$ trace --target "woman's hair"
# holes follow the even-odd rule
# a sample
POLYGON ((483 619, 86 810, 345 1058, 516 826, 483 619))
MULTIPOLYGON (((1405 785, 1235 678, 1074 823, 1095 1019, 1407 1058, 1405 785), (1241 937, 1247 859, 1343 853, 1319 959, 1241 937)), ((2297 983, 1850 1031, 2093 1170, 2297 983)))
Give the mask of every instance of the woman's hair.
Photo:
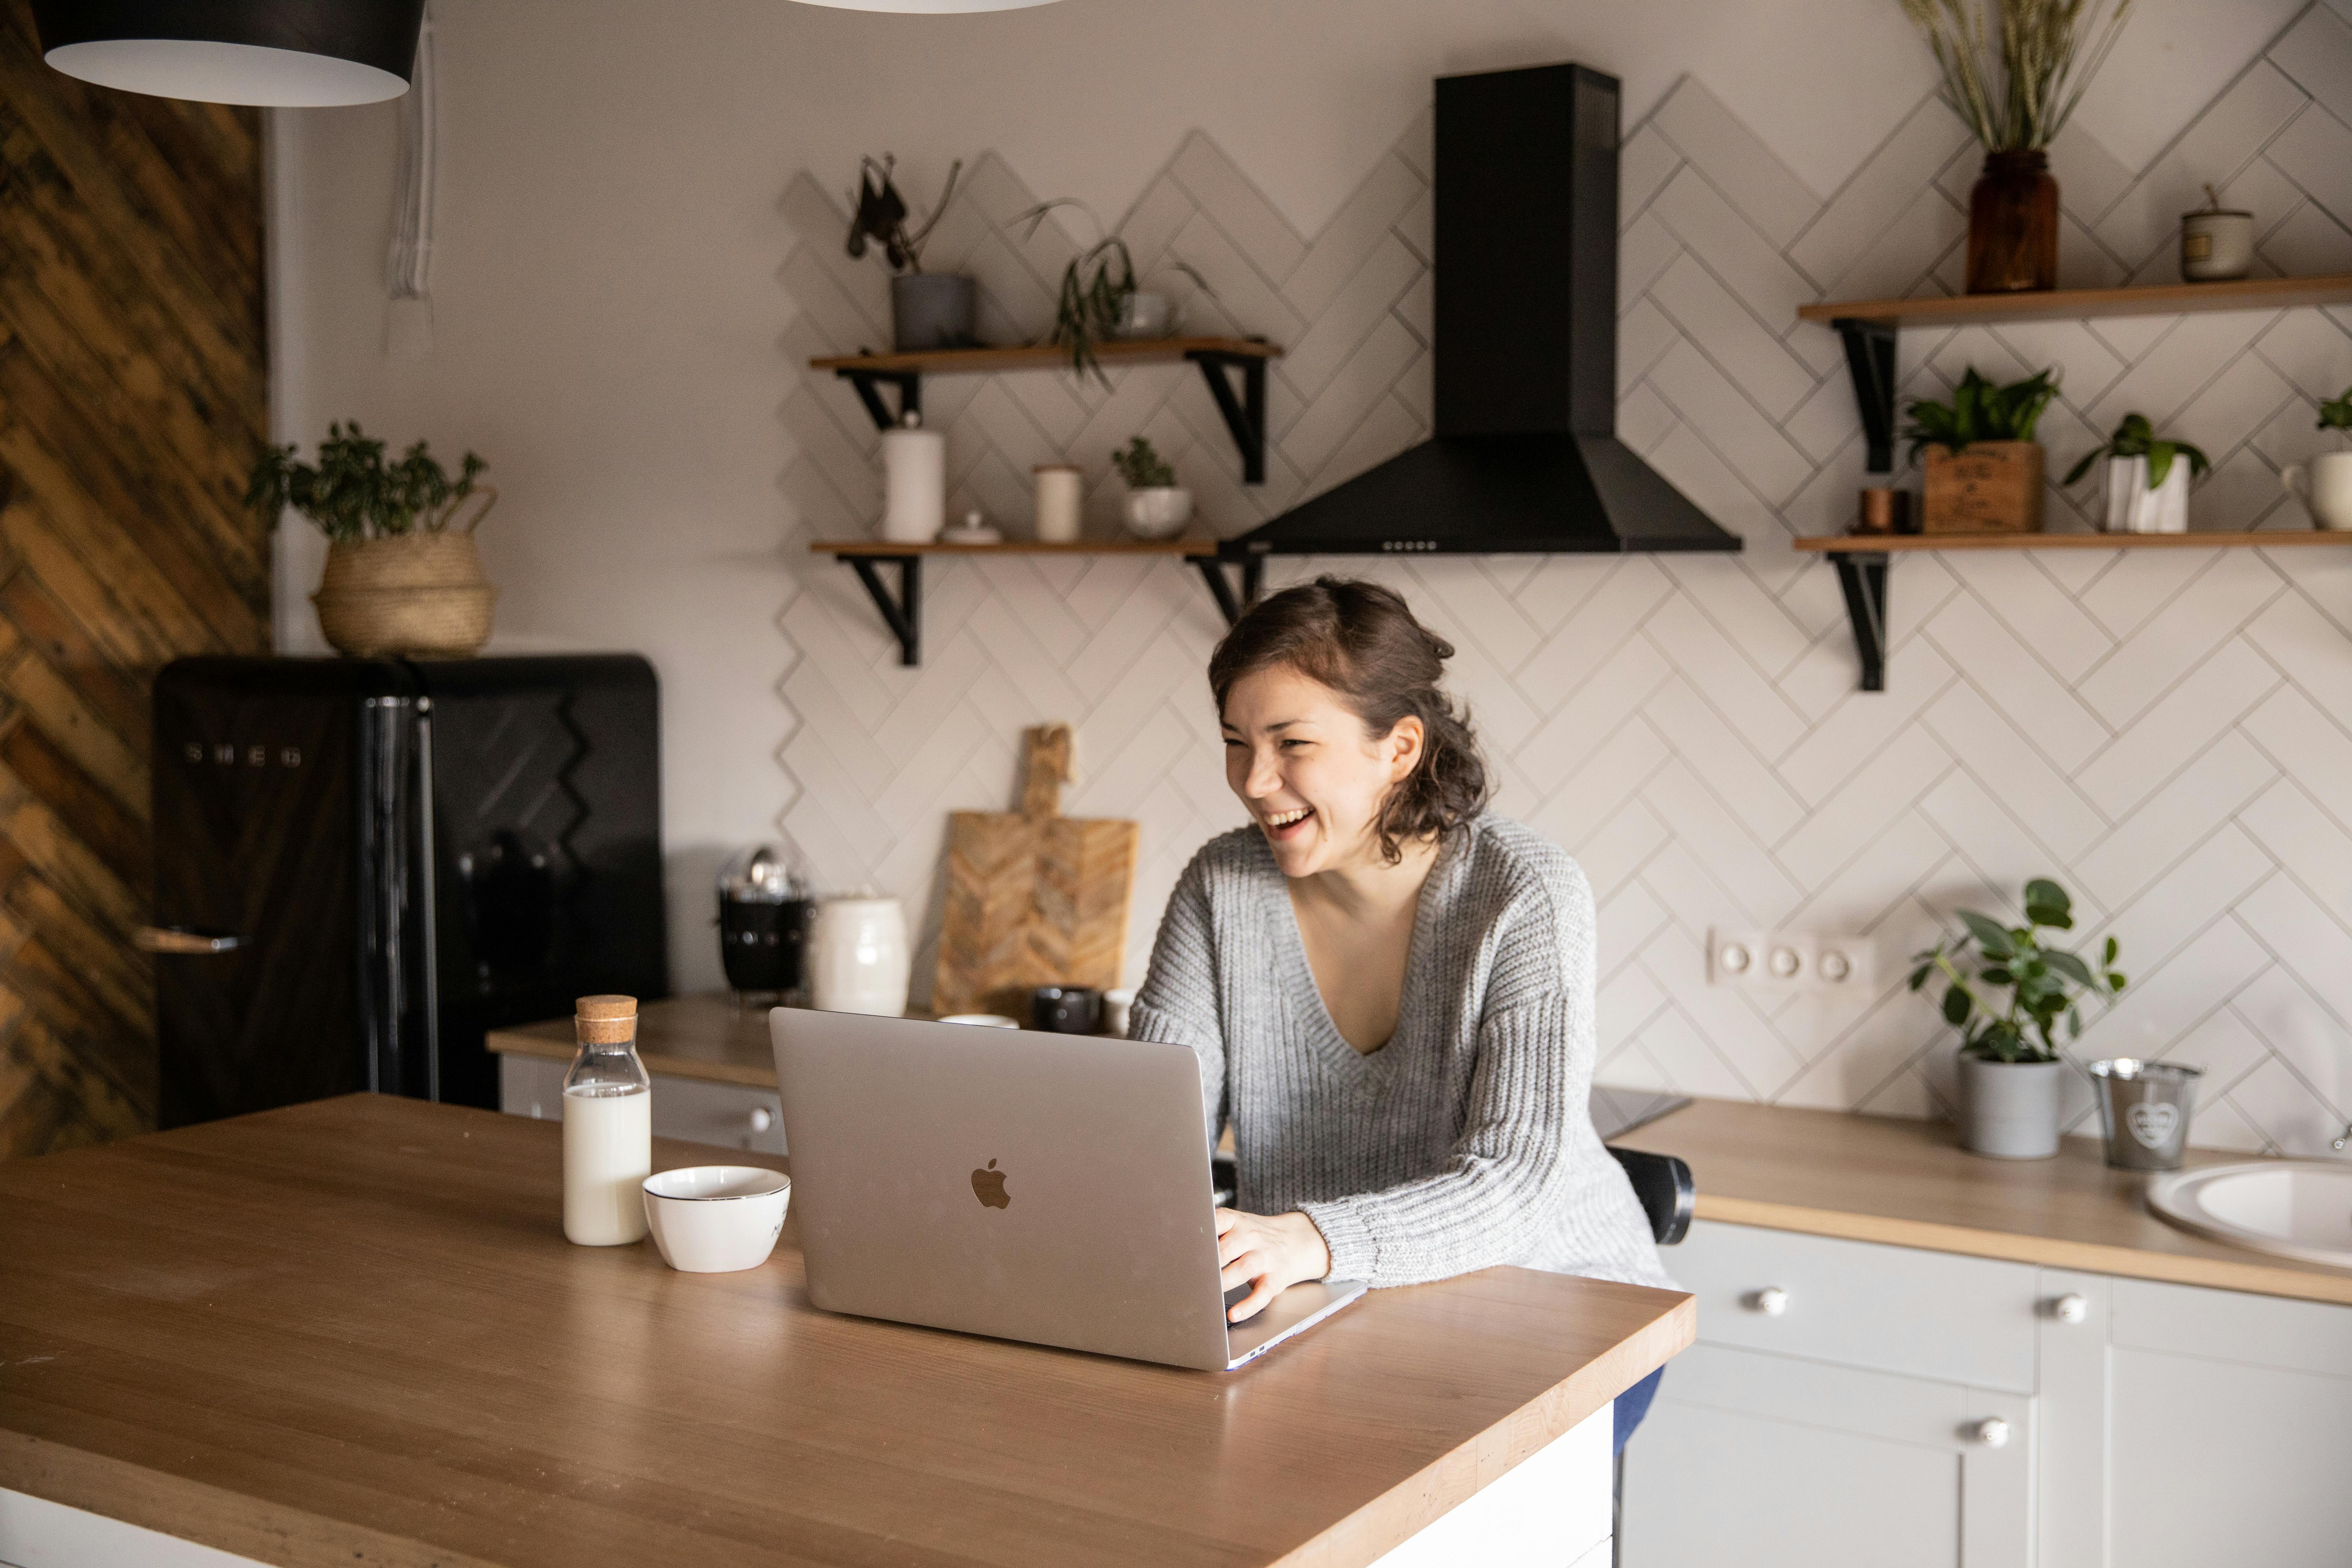
POLYGON ((1271 668, 1290 668, 1336 691, 1374 738, 1385 737, 1407 715, 1421 720, 1426 741, 1415 770, 1390 789, 1374 825, 1382 856, 1391 865, 1401 859, 1400 843, 1451 828, 1475 816, 1489 797, 1489 783, 1465 706, 1459 706, 1437 685, 1454 647, 1419 623, 1400 594, 1376 584, 1326 575, 1276 594, 1255 605, 1235 623, 1211 655, 1209 679, 1221 717, 1231 690, 1244 677, 1271 668))

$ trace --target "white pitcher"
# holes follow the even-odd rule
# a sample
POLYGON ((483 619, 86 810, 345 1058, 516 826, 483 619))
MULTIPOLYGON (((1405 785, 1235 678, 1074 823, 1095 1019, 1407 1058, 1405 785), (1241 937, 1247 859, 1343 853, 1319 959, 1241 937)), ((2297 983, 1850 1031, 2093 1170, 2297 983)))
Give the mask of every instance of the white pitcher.
POLYGON ((2352 452, 2335 452, 2317 456, 2307 465, 2291 465, 2282 472, 2282 481, 2288 493, 2304 502, 2317 527, 2333 531, 2352 531, 2352 452))
POLYGON ((817 1010, 898 1016, 905 1013, 909 989, 911 959, 903 909, 895 898, 851 896, 827 899, 817 905, 808 939, 807 958, 811 1002, 817 1010))

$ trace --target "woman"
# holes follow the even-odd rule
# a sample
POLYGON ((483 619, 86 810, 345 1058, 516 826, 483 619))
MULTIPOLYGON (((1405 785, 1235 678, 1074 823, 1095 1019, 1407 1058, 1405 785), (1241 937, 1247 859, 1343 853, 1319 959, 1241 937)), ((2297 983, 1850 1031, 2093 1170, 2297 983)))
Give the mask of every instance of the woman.
MULTIPOLYGON (((1594 1060, 1595 915, 1588 883, 1569 856, 1528 828, 1486 812, 1487 778, 1467 721, 1437 685, 1453 647, 1418 624, 1402 597, 1380 585, 1326 577, 1272 595, 1242 618, 1213 652, 1208 672, 1223 733, 1228 782, 1254 820, 1199 851, 1172 894, 1129 1027, 1134 1037, 1187 1044, 1200 1055, 1208 1135, 1232 1121, 1239 1167, 1235 1208, 1217 1213, 1224 1286, 1251 1288, 1228 1315, 1244 1321, 1291 1283, 1330 1278, 1402 1286, 1508 1263, 1672 1289, 1628 1180, 1594 1134, 1587 1102, 1594 1060)), ((1619 1401, 1618 1443, 1645 1410, 1656 1374, 1619 1401)))

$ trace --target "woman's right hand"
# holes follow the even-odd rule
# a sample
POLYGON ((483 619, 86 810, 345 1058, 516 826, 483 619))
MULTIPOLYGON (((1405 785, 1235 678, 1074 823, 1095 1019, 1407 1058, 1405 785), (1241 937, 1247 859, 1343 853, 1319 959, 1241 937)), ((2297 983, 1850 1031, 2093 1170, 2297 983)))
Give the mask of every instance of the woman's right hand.
POLYGON ((1254 1316, 1290 1284, 1324 1279, 1331 1268, 1328 1249, 1319 1231, 1306 1215, 1297 1212, 1269 1217, 1221 1207, 1216 1210, 1222 1289, 1229 1290, 1246 1282, 1252 1286, 1250 1293, 1228 1310, 1229 1321, 1238 1323, 1254 1316))

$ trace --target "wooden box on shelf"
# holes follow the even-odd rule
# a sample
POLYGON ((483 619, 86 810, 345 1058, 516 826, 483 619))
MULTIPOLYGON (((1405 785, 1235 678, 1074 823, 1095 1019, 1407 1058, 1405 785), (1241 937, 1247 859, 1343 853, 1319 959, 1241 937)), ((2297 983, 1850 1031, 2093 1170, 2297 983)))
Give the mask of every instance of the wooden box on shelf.
POLYGON ((2028 441, 1974 442, 1957 453, 1942 446, 1930 446, 1924 453, 1923 531, 1929 534, 2036 533, 2043 528, 2045 455, 2040 444, 2028 441))

